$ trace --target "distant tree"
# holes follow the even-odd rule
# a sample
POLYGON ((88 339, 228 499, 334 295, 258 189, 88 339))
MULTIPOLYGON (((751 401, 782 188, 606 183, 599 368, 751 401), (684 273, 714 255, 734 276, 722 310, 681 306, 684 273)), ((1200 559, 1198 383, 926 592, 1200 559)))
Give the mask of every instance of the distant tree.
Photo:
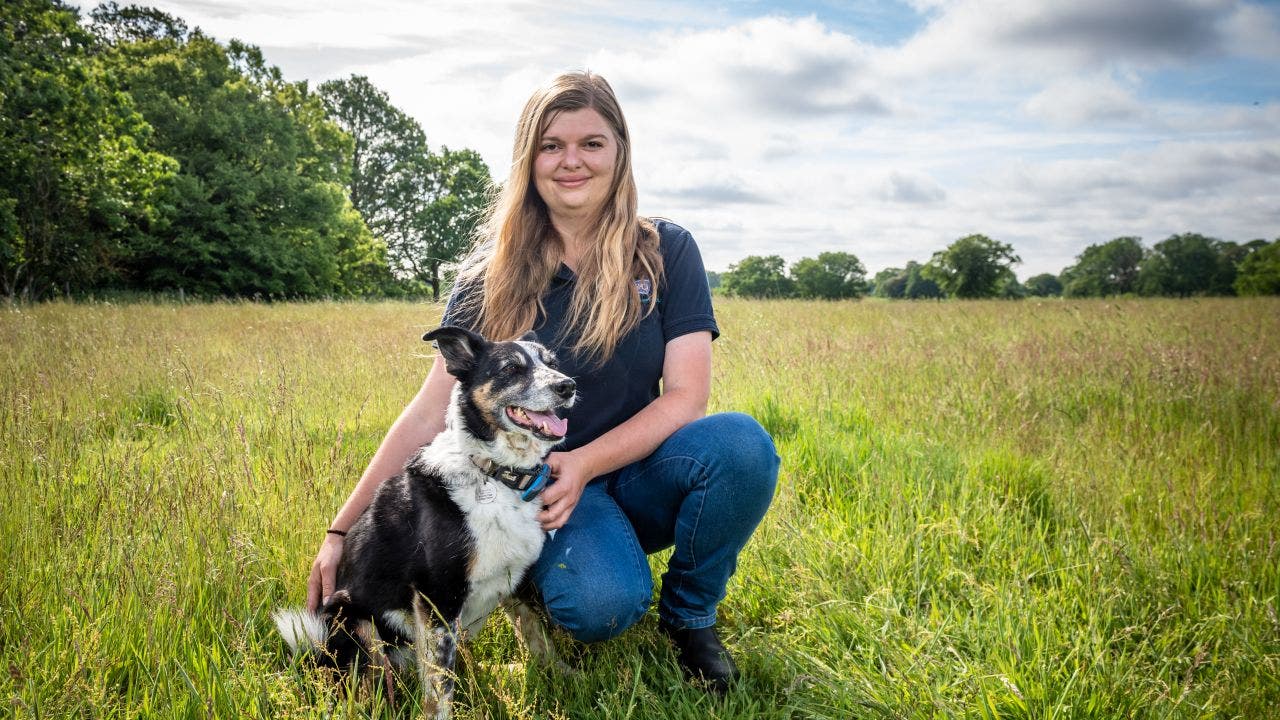
POLYGON ((794 291, 792 280, 785 275, 785 259, 776 255, 770 256, 748 256, 738 263, 731 265, 722 277, 722 287, 727 295, 756 298, 779 298, 790 297, 794 291))
POLYGON ((714 271, 706 271, 707 280, 709 289, 713 290, 713 291, 720 287, 721 281, 721 274, 714 271))
POLYGON ((1256 239, 1243 244, 1227 241, 1216 241, 1214 246, 1219 255, 1216 269, 1212 277, 1208 294, 1225 296, 1236 295, 1235 282, 1242 264, 1251 255, 1258 250, 1267 245, 1266 240, 1256 239))
POLYGON ((1280 238, 1270 243, 1263 241, 1252 241, 1248 245, 1253 248, 1240 264, 1234 283, 1234 288, 1237 293, 1244 296, 1267 295, 1280 295, 1280 238), (1262 246, 1256 244, 1262 242, 1262 246))
POLYGON ((98 41, 79 25, 77 12, 60 3, 41 0, 15 0, 0 5, 0 287, 6 295, 39 299, 68 290, 78 290, 113 281, 123 249, 154 222, 177 166, 171 159, 146 147, 152 130, 108 67, 98 60, 98 41))
POLYGON ((1029 294, 1025 286, 1021 284, 1012 272, 998 282, 997 293, 996 297, 1004 299, 1017 300, 1026 298, 1029 294))
POLYGON ((944 297, 944 293, 935 281, 924 276, 922 272, 924 266, 914 261, 909 261, 904 271, 904 278, 903 297, 910 300, 925 299, 936 299, 944 297))
POLYGON ((861 296, 865 289, 865 269, 857 257, 850 253, 842 252, 825 252, 819 254, 816 259, 806 258, 797 261, 792 267, 790 273, 796 292, 799 296, 808 298, 835 299, 856 298, 861 296))
POLYGON ((958 239, 944 250, 936 253, 922 270, 923 276, 935 282, 949 296, 960 298, 972 298, 995 297, 1000 293, 1002 282, 1007 282, 1012 273, 1011 265, 1021 262, 1011 246, 991 239, 983 235, 975 234, 958 239))
POLYGON ((902 268, 889 267, 877 272, 871 281, 872 287, 872 294, 876 297, 894 299, 903 297, 905 293, 906 277, 902 268))
POLYGON ((1116 238, 1104 244, 1088 246, 1078 257, 1075 264, 1063 270, 1062 275, 1063 294, 1069 297, 1094 297, 1116 295, 1134 292, 1141 264, 1145 254, 1140 238, 1127 236, 1116 238))
POLYGON ((923 265, 915 261, 909 261, 905 268, 887 268, 878 272, 870 282, 869 292, 877 297, 893 299, 934 299, 943 297, 944 293, 935 282, 922 274, 923 265))
POLYGON ((1137 282, 1138 291, 1143 295, 1184 296, 1210 294, 1222 281, 1218 278, 1223 271, 1220 265, 1222 259, 1221 242, 1195 233, 1186 233, 1172 236, 1154 246, 1142 265, 1137 282))
POLYGON ((1063 286, 1057 276, 1049 273, 1043 273, 1029 278, 1024 285, 1027 292, 1030 296, 1037 297, 1055 297, 1063 294, 1063 286))

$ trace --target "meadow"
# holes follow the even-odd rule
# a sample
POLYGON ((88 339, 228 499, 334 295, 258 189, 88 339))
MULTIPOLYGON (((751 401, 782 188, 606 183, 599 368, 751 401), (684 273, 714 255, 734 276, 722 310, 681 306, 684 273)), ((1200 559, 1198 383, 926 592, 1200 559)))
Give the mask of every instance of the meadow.
MULTIPOLYGON (((712 410, 742 410, 758 417, 776 439, 784 465, 774 506, 746 551, 721 611, 721 626, 745 680, 719 703, 685 685, 651 614, 624 636, 596 647, 555 640, 572 673, 535 666, 499 614, 465 652, 456 718, 1113 718, 1274 717, 1280 700, 1280 298, 909 303, 716 300, 723 336, 716 344, 712 410)), ((22 718, 327 718, 414 717, 411 678, 395 711, 379 692, 346 691, 288 660, 268 615, 276 606, 301 604, 309 566, 328 521, 429 366, 431 349, 418 338, 440 318, 438 304, 49 304, 0 308, 0 715, 22 718)))

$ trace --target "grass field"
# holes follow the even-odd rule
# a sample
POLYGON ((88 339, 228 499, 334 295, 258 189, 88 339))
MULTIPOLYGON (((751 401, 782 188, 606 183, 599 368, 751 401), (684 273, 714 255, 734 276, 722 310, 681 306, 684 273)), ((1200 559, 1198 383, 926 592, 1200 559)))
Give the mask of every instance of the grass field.
MULTIPOLYGON (((777 498, 731 584, 720 623, 747 679, 718 704, 684 685, 652 616, 614 642, 585 648, 560 637, 557 647, 577 672, 568 675, 530 665, 504 618, 493 621, 465 655, 457 718, 1275 717, 1280 692, 1280 299, 835 304, 720 300, 712 409, 750 411, 774 433, 784 464, 777 498)), ((305 576, 323 530, 430 363, 419 336, 440 317, 437 305, 381 304, 44 305, 0 310, 0 702, 0 717, 175 717, 339 718, 392 717, 381 695, 339 692, 287 659, 268 615, 274 607, 302 602, 305 576)))

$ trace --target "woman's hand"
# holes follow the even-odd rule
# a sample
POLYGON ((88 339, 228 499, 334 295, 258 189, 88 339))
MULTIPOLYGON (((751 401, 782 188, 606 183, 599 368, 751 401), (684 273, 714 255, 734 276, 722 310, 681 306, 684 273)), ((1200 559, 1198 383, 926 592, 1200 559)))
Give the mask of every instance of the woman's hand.
POLYGON ((337 568, 343 549, 343 538, 335 534, 326 534, 324 541, 313 564, 308 581, 307 592, 307 609, 314 612, 318 609, 323 600, 327 600, 334 589, 337 568))
POLYGON ((553 530, 562 527, 569 518, 578 503, 585 486, 594 476, 593 471, 576 451, 569 452, 554 452, 548 455, 547 462, 554 480, 540 496, 544 509, 536 516, 544 530, 553 530))

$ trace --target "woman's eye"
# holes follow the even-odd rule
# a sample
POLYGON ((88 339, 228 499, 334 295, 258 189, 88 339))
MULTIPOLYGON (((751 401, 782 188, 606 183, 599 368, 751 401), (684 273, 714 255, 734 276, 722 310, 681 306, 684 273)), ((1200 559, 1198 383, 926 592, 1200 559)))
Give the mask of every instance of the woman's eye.
POLYGON ((553 143, 543 143, 540 148, 540 152, 552 152, 556 150, 558 146, 553 143))

